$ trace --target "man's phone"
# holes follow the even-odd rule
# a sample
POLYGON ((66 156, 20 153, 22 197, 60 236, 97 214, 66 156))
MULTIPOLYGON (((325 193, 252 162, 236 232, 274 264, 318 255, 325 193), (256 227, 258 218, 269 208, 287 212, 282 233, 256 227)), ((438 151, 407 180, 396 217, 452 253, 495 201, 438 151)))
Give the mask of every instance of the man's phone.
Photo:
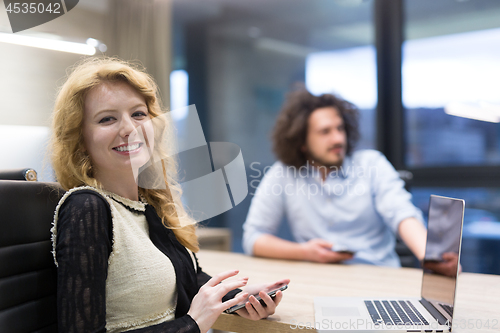
MULTIPOLYGON (((278 290, 279 291, 283 291, 287 289, 288 285, 284 284, 277 287, 274 285, 270 287, 270 290, 262 290, 265 292, 272 298, 274 298, 278 290)), ((224 312, 229 314, 234 312, 245 307, 246 301, 247 303, 250 296, 242 302, 233 306, 230 308, 225 310, 224 312)), ((254 295, 253 295, 261 304, 265 306, 265 303, 258 294, 254 295)))
POLYGON ((427 253, 424 259, 424 262, 441 262, 443 261, 442 254, 431 254, 427 255, 427 253))
POLYGON ((342 253, 354 255, 355 253, 355 252, 342 245, 338 244, 334 244, 331 250, 340 253, 342 253))

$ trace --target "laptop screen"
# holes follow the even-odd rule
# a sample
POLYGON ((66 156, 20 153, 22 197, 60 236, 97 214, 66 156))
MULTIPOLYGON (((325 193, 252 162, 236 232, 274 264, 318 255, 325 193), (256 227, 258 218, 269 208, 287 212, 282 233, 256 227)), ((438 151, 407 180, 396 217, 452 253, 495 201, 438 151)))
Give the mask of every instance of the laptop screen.
POLYGON ((456 281, 459 267, 464 209, 465 204, 463 200, 432 195, 430 199, 426 251, 423 264, 422 297, 429 301, 442 312, 443 309, 452 317, 455 295, 456 281))

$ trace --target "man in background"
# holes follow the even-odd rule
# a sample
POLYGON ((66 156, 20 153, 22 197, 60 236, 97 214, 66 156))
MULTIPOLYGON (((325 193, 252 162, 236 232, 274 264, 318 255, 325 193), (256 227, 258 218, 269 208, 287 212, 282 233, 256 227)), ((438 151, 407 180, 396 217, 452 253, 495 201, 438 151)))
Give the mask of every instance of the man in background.
POLYGON ((278 160, 265 175, 256 191, 244 226, 243 247, 247 254, 264 257, 303 260, 326 263, 365 263, 397 267, 401 264, 394 250, 397 233, 419 260, 423 260, 425 252, 426 233, 421 212, 411 202, 411 196, 404 188, 404 184, 393 167, 382 154, 374 150, 353 151, 359 138, 358 125, 359 112, 354 105, 331 94, 315 96, 304 89, 290 94, 277 120, 272 137, 274 151, 278 160), (275 235, 285 215, 296 242, 287 241, 275 235))

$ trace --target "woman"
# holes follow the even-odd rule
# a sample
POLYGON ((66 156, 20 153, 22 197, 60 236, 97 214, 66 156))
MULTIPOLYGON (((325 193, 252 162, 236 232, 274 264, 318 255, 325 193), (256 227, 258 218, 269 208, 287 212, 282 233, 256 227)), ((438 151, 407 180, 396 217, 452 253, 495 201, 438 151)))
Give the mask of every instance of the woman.
MULTIPOLYGON (((58 323, 60 332, 207 332, 222 311, 244 300, 262 287, 247 287, 245 293, 237 289, 246 285, 248 278, 225 280, 236 275, 237 271, 224 272, 212 278, 201 270, 194 254, 198 249, 194 223, 181 207, 179 186, 175 182, 175 162, 159 144, 163 136, 172 132, 171 124, 163 117, 155 83, 149 75, 119 60, 92 58, 76 67, 60 90, 56 101, 53 119, 52 158, 57 179, 66 192, 55 211, 53 234, 54 258, 58 268, 58 323), (156 173, 152 164, 145 174, 149 177, 161 176, 164 186, 159 189, 146 189, 138 186, 138 168, 159 157, 162 161, 161 170, 156 173)), ((279 291, 274 299, 260 291, 266 306, 261 305, 252 295, 243 309, 237 311, 240 316, 256 320, 273 314, 283 295, 279 291)), ((287 279, 276 283, 289 283, 287 279)))

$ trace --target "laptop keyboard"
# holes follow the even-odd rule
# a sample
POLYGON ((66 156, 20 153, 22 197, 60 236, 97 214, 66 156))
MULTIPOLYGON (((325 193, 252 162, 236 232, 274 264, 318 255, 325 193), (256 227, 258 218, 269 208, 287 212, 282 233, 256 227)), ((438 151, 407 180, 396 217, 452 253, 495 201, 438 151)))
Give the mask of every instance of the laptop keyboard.
POLYGON ((429 324, 411 302, 402 300, 398 301, 380 301, 364 301, 368 311, 372 319, 375 324, 396 325, 403 325, 407 324, 416 325, 427 325, 429 324))
POLYGON ((440 303, 439 303, 442 308, 452 317, 453 315, 453 307, 446 304, 440 303))

